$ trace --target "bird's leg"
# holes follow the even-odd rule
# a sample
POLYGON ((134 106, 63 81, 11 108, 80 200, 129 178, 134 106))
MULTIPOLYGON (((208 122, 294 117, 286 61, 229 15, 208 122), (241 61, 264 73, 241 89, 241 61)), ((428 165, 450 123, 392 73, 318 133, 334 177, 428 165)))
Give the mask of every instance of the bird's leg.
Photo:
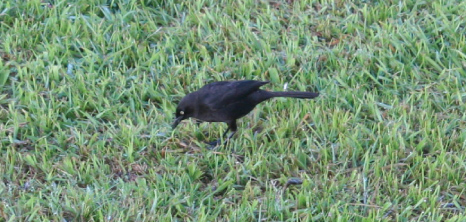
POLYGON ((227 130, 223 133, 222 138, 226 136, 230 129, 228 127, 227 130))
MULTIPOLYGON (((222 138, 224 138, 227 134, 229 130, 230 132, 230 128, 229 128, 226 130, 225 131, 222 136, 223 137, 219 139, 211 142, 205 142, 210 145, 210 149, 211 149, 217 146, 222 142, 222 138)), ((227 141, 226 139, 224 144, 226 144, 228 140, 227 141)))
MULTIPOLYGON (((221 137, 220 139, 210 142, 205 142, 211 146, 210 149, 214 148, 215 147, 219 144, 221 143, 221 137)), ((223 133, 222 137, 226 137, 224 136, 228 133, 229 129, 229 128, 223 133)))
MULTIPOLYGON (((232 131, 231 133, 225 141, 224 144, 225 147, 227 143, 232 137, 233 137, 236 132, 237 131, 232 131)), ((225 135, 224 133, 224 135, 223 138, 225 135)))
POLYGON ((224 133, 223 137, 225 137, 225 135, 228 131, 229 130, 231 130, 231 134, 230 134, 227 139, 226 137, 224 144, 222 144, 226 147, 227 144, 232 137, 233 137, 237 130, 237 127, 236 120, 232 120, 234 121, 231 121, 227 123, 229 128, 228 129, 225 133, 224 133))
MULTIPOLYGON (((227 130, 223 133, 222 138, 225 138, 225 137, 230 130, 232 131, 230 135, 226 138, 224 142, 223 145, 226 146, 228 142, 233 136, 236 133, 237 129, 236 120, 234 120, 232 121, 227 123, 228 125, 228 126, 227 130)), ((219 139, 206 144, 212 145, 211 146, 210 150, 211 149, 215 147, 221 143, 221 138, 219 139)))

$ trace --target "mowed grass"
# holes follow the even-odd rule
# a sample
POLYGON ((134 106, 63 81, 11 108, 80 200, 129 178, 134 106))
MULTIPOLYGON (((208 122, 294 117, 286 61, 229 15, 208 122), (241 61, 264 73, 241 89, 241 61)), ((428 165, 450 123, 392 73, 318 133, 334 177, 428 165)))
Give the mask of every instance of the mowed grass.
POLYGON ((207 0, 179 1, 122 0, 106 1, 77 0, 73 1, 0 1, 0 221, 465 221, 466 181, 466 1, 320 1, 250 0, 228 1, 207 0), (319 91, 322 95, 314 100, 275 99, 262 104, 239 121, 240 130, 227 148, 208 150, 203 142, 218 139, 226 128, 224 124, 197 124, 193 121, 185 121, 173 132, 170 127, 176 105, 184 95, 214 81, 241 79, 270 80, 265 89, 280 91, 288 83, 288 90, 319 91))

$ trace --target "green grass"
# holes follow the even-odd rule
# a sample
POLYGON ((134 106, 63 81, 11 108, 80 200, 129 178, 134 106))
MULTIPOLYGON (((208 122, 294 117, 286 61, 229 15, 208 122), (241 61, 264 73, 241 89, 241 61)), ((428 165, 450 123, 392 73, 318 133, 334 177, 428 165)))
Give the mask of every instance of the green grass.
POLYGON ((177 1, 126 0, 102 1, 79 0, 71 1, 19 1, 7 0, 0 3, 0 221, 314 221, 465 221, 466 195, 466 25, 464 1, 326 1, 267 1, 261 0, 215 1, 211 0, 177 1), (260 105, 250 114, 239 121, 240 130, 228 149, 207 150, 202 141, 218 138, 226 127, 222 124, 200 124, 185 120, 173 133, 170 127, 177 102, 187 93, 214 80, 251 79, 272 81, 263 88, 280 91, 286 82, 290 90, 320 91, 322 96, 314 100, 276 99, 260 105), (286 185, 290 179, 303 180, 301 185, 286 185))

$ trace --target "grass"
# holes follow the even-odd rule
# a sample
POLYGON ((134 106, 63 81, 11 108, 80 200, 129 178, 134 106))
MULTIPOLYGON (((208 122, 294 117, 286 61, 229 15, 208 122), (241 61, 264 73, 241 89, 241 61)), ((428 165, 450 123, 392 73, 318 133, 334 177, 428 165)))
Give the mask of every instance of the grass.
POLYGON ((264 1, 260 0, 216 1, 205 0, 185 1, 118 0, 110 1, 19 1, 8 0, 0 2, 0 215, 1 221, 328 221, 464 221, 466 202, 466 89, 466 26, 464 1, 328 1, 264 1), (176 104, 186 94, 214 80, 251 79, 272 81, 265 88, 279 91, 286 82, 290 90, 320 91, 322 96, 313 101, 278 99, 260 105, 249 115, 239 120, 240 130, 228 149, 207 150, 202 141, 218 138, 226 127, 222 124, 197 124, 187 121, 172 132, 170 127, 176 104))

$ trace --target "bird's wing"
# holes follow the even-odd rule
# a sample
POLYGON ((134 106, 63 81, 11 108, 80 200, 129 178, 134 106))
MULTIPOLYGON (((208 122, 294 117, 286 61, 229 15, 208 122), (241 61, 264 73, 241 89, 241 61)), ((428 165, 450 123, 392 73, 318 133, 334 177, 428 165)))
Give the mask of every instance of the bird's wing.
POLYGON ((227 81, 217 82, 211 83, 203 87, 202 92, 201 98, 207 106, 215 110, 218 109, 242 99, 248 95, 258 90, 262 86, 269 82, 264 81, 244 80, 242 81, 233 81, 229 82, 227 81))

